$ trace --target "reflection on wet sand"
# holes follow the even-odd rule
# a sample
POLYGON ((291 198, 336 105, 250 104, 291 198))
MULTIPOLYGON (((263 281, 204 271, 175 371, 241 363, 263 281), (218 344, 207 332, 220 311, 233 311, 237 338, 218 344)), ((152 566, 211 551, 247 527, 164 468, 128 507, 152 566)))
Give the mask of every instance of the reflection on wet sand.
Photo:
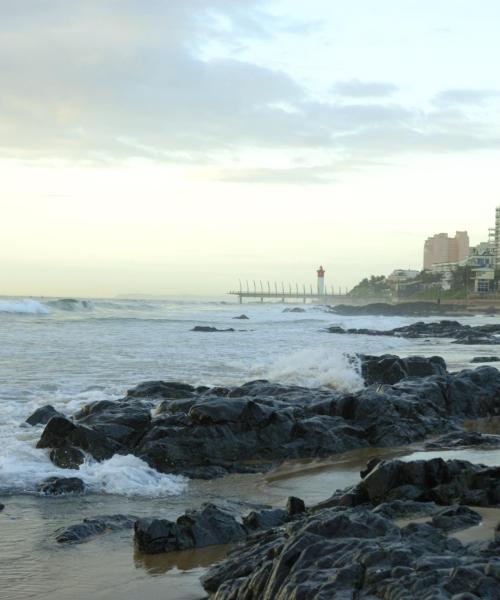
POLYGON ((225 545, 213 546, 202 548, 173 552, 150 555, 144 554, 134 549, 134 563, 136 567, 144 569, 149 575, 153 576, 162 575, 173 569, 181 571, 190 571, 194 569, 207 567, 225 558, 229 551, 235 547, 234 543, 225 545))

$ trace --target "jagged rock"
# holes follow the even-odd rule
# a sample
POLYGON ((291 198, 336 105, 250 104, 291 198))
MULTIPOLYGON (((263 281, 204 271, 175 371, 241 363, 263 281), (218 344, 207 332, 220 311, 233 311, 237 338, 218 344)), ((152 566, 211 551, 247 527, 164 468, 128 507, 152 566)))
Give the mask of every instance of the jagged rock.
POLYGON ((388 502, 384 502, 380 504, 373 509, 374 513, 392 520, 412 517, 415 518, 431 515, 436 513, 441 509, 435 502, 422 502, 410 500, 393 500, 388 502))
POLYGON ((55 538, 58 543, 80 543, 86 541, 90 538, 108 532, 112 532, 127 529, 131 529, 138 517, 130 515, 117 514, 115 515, 104 515, 91 518, 85 518, 83 522, 71 525, 69 527, 60 529, 55 532, 55 538))
POLYGON ((188 511, 174 522, 166 519, 152 518, 141 518, 134 524, 135 542, 140 551, 147 554, 152 554, 182 550, 220 544, 225 544, 239 542, 246 538, 246 530, 230 513, 211 504, 205 504, 200 511, 188 511))
POLYGON ((142 383, 135 387, 127 391, 126 399, 135 398, 155 398, 178 399, 190 398, 196 391, 194 387, 188 384, 176 382, 162 381, 148 381, 142 383))
POLYGON ((464 546, 456 539, 447 537, 441 530, 427 523, 413 523, 401 529, 387 519, 365 508, 350 509, 325 509, 316 513, 304 514, 301 519, 283 527, 254 535, 242 546, 231 552, 227 558, 211 567, 202 578, 202 583, 211 600, 240 600, 261 598, 271 600, 304 599, 371 600, 375 598, 390 600, 421 598, 437 600, 448 600, 458 594, 471 594, 476 598, 500 598, 500 583, 497 576, 500 572, 497 560, 499 546, 497 542, 464 546))
POLYGON ((37 484, 36 488, 39 493, 50 495, 75 494, 80 494, 84 493, 85 489, 84 483, 81 479, 73 477, 69 478, 50 477, 37 484))
POLYGON ((388 330, 362 329, 344 329, 338 326, 333 326, 326 329, 327 332, 337 334, 351 334, 378 336, 388 336, 410 338, 447 338, 454 339, 453 343, 462 344, 482 344, 493 345, 500 344, 500 337, 496 337, 500 332, 500 325, 495 324, 476 326, 464 325, 457 321, 451 320, 443 320, 438 322, 417 322, 409 325, 388 330))
POLYGON ((82 451, 73 447, 62 447, 51 450, 50 455, 50 459, 54 464, 60 468, 69 469, 79 469, 80 465, 84 463, 85 457, 82 451))
MULTIPOLYGON (((372 469, 358 485, 346 491, 351 505, 370 503, 374 506, 396 500, 409 500, 421 502, 434 502, 441 505, 450 505, 455 503, 468 504, 474 506, 500 506, 500 467, 487 467, 460 460, 443 461, 440 457, 426 461, 422 460, 406 462, 395 460, 382 461, 372 469)), ((345 501, 341 493, 332 498, 331 503, 342 505, 345 501)))
POLYGON ((411 377, 446 376, 446 363, 441 357, 435 356, 428 358, 417 356, 411 356, 407 358, 402 358, 392 355, 384 355, 379 357, 373 356, 361 355, 361 372, 366 384, 366 385, 379 384, 387 384, 391 385, 409 377, 411 377))
POLYGON ((55 416, 59 416, 63 417, 63 415, 59 412, 51 405, 46 405, 37 409, 26 419, 26 423, 30 425, 35 426, 41 424, 46 425, 51 418, 55 416))
MULTIPOLYGON (((391 357, 392 365, 403 365, 410 376, 392 385, 386 384, 373 385, 353 393, 342 393, 328 389, 278 384, 259 379, 236 387, 197 388, 173 382, 149 382, 131 390, 123 400, 89 403, 71 419, 56 415, 47 424, 38 443, 39 448, 75 447, 101 461, 115 454, 134 454, 159 471, 199 478, 212 478, 235 472, 265 471, 283 460, 311 457, 322 457, 363 447, 398 446, 415 442, 437 432, 456 431, 462 419, 476 419, 500 414, 500 372, 489 365, 450 374, 444 372, 444 362, 438 358, 418 360, 391 357), (424 377, 418 376, 429 369, 437 369, 439 374, 424 377)), ((371 357, 377 368, 386 361, 371 357)), ((382 379, 393 372, 380 370, 382 379)), ((405 492, 411 496, 412 490, 407 488, 405 492)))
POLYGON ((108 437, 104 434, 89 427, 75 423, 64 417, 55 416, 50 419, 45 428, 40 439, 37 444, 37 448, 59 448, 73 446, 88 452, 91 456, 97 460, 103 460, 111 458, 115 453, 119 452, 121 448, 120 444, 108 437))
POLYGON ((436 527, 445 531, 464 529, 480 523, 482 519, 480 515, 466 506, 462 506, 458 505, 443 509, 432 516, 432 524, 436 527))
POLYGON ((476 432, 456 431, 442 436, 425 444, 425 450, 451 449, 475 447, 500 448, 500 436, 496 435, 492 435, 476 432))
POLYGON ((290 514, 285 510, 277 508, 275 509, 267 509, 259 511, 252 511, 247 515, 243 517, 243 524, 248 530, 267 529, 283 525, 287 520, 290 514))

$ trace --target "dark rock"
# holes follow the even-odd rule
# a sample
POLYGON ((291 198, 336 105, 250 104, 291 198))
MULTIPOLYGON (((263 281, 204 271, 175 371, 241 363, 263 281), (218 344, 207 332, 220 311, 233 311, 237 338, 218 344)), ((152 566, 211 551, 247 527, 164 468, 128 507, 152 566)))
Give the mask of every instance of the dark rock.
POLYGON ((1 503, 0 504, 0 513, 5 507, 5 505, 1 503))
POLYGON ((413 356, 406 358, 402 358, 392 355, 384 355, 380 357, 361 355, 361 373, 367 385, 378 384, 387 384, 391 385, 409 377, 426 377, 434 375, 446 377, 446 363, 441 357, 435 356, 428 358, 417 356, 413 356))
POLYGON ((380 504, 373 509, 374 513, 392 520, 412 517, 415 518, 423 517, 437 513, 440 509, 436 503, 432 502, 423 502, 408 500, 393 500, 388 502, 384 502, 380 504))
POLYGON ((51 418, 55 416, 59 416, 63 417, 63 415, 56 410, 53 406, 49 405, 45 405, 37 409, 26 419, 26 423, 35 426, 41 424, 46 425, 51 418))
POLYGON ((182 399, 191 397, 195 393, 195 388, 188 384, 176 382, 160 381, 148 381, 142 383, 135 387, 127 391, 127 395, 126 398, 154 398, 177 399, 182 399))
POLYGON ((324 509, 316 513, 303 514, 301 518, 282 527, 253 535, 241 546, 230 553, 226 559, 211 567, 202 578, 202 583, 211 600, 275 599, 362 599, 383 598, 387 600, 409 599, 448 600, 453 597, 494 599, 500 597, 498 546, 494 543, 463 546, 458 540, 448 537, 440 530, 427 523, 413 523, 401 529, 387 519, 364 508, 350 509, 324 509))
POLYGON ((478 357, 474 357, 471 361, 471 363, 483 363, 498 362, 500 361, 500 357, 498 356, 480 356, 478 357))
POLYGON ((236 331, 232 328, 223 329, 219 329, 215 327, 207 326, 196 326, 190 331, 197 332, 232 332, 236 331))
POLYGON ((174 522, 165 519, 149 518, 141 518, 134 524, 135 542, 139 550, 147 554, 152 554, 196 548, 219 544, 225 544, 239 542, 246 538, 246 530, 230 513, 211 504, 206 504, 198 511, 188 511, 174 522))
POLYGON ((302 313, 307 311, 303 308, 299 307, 295 307, 293 308, 286 308, 281 312, 288 313, 302 313))
POLYGON ((288 520, 289 514, 286 510, 276 508, 278 509, 269 509, 258 511, 252 511, 247 515, 243 517, 243 524, 248 530, 267 529, 281 526, 288 520))
MULTIPOLYGON (((369 315, 378 316, 406 316, 423 317, 439 315, 453 315, 470 316, 470 314, 462 305, 420 301, 414 302, 403 302, 398 304, 380 303, 373 303, 362 306, 346 305, 341 305, 331 306, 327 308, 327 312, 340 315, 349 316, 369 315)), ((484 310, 488 313, 490 311, 484 310)))
POLYGON ((292 496, 287 499, 286 510, 290 516, 294 516, 305 512, 306 509, 304 501, 302 499, 292 496))
MULTIPOLYGON (((369 502, 374 506, 396 500, 415 500, 421 502, 435 502, 442 505, 449 505, 457 503, 479 506, 500 506, 500 467, 487 467, 460 460, 443 461, 440 457, 426 461, 422 460, 407 462, 396 460, 382 461, 372 469, 358 485, 346 491, 350 499, 354 498, 357 505, 369 502)), ((342 505, 343 495, 336 495, 333 500, 336 505, 342 505)))
POLYGON ((54 464, 60 468, 69 469, 79 469, 80 465, 84 463, 85 457, 82 451, 73 447, 62 447, 51 450, 50 455, 50 459, 54 464))
MULTIPOLYGON (((38 443, 39 448, 78 448, 99 461, 117 454, 134 454, 160 472, 183 474, 189 477, 211 478, 231 473, 265 471, 280 461, 310 457, 323 457, 367 446, 386 447, 410 444, 440 432, 456 431, 462 420, 500 415, 500 372, 489 365, 450 374, 444 372, 444 362, 440 359, 370 357, 373 367, 372 375, 386 381, 404 369, 405 378, 393 384, 376 384, 353 393, 342 393, 328 389, 276 384, 265 380, 252 381, 238 387, 195 388, 174 382, 149 382, 131 390, 123 400, 87 404, 71 420, 57 415, 48 422, 38 443), (422 376, 430 371, 436 374, 422 376)), ((417 499, 418 485, 403 481, 392 499, 417 499)), ((473 488, 474 503, 486 501, 479 488, 473 488)))
POLYGON ((48 495, 79 494, 84 493, 85 489, 84 483, 81 479, 73 477, 69 478, 50 477, 37 484, 36 488, 38 492, 48 495))
POLYGON ((40 439, 37 444, 37 448, 60 448, 72 446, 79 448, 87 452, 97 460, 104 460, 110 458, 121 449, 120 444, 101 433, 89 427, 75 423, 64 417, 55 416, 50 419, 45 428, 40 439))
POLYGON ((235 317, 232 318, 235 319, 243 320, 247 320, 250 318, 247 315, 243 314, 235 317))
POLYGON ((458 505, 443 509, 432 516, 432 524, 436 527, 445 531, 450 531, 464 529, 479 524, 482 519, 480 515, 466 506, 462 506, 458 505))
POLYGON ((56 538, 57 543, 80 543, 86 541, 90 538, 104 533, 117 531, 132 528, 137 518, 131 515, 116 514, 118 515, 108 515, 98 516, 91 518, 85 518, 82 522, 60 529, 55 532, 56 538))
POLYGON ((477 432, 456 431, 445 435, 425 444, 425 450, 432 450, 445 449, 443 450, 462 448, 473 447, 500 448, 500 436, 494 435, 490 435, 477 432))
POLYGON ((460 322, 451 320, 444 320, 437 322, 417 322, 410 325, 388 330, 360 329, 343 329, 336 325, 326 329, 329 333, 340 334, 352 334, 378 336, 388 336, 410 338, 445 338, 454 339, 453 343, 470 345, 477 344, 495 345, 500 344, 500 337, 496 337, 500 332, 500 325, 493 324, 478 326, 462 325, 460 322))

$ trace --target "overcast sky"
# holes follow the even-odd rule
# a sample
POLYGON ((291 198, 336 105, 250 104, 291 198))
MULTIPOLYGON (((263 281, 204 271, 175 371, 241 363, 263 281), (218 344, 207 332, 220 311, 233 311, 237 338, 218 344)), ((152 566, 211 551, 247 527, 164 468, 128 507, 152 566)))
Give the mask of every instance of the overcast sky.
POLYGON ((401 267, 421 268, 424 238, 436 232, 468 229, 473 244, 485 239, 500 200, 500 71, 498 67, 500 6, 497 0, 307 0, 0 0, 0 293, 28 295, 219 294, 247 279, 312 283, 319 263, 325 265, 327 285, 350 286, 366 275, 386 273, 401 267))

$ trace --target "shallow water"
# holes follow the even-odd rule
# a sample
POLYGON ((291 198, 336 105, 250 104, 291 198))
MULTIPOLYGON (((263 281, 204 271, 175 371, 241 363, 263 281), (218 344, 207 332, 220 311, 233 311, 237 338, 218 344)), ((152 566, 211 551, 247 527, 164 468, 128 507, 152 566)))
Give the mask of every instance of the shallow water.
MULTIPOLYGON (((53 531, 90 515, 120 513, 176 517, 188 507, 196 507, 205 501, 225 501, 230 508, 242 512, 249 511, 240 501, 283 506, 288 495, 297 495, 310 504, 326 499, 335 491, 357 482, 360 470, 371 456, 423 457, 409 449, 363 449, 326 460, 294 461, 264 475, 236 475, 209 482, 189 481, 154 472, 135 457, 116 457, 103 463, 88 462, 79 473, 93 492, 80 498, 44 498, 32 494, 37 481, 51 475, 70 475, 51 464, 47 452, 34 448, 42 429, 21 425, 36 407, 49 403, 69 415, 89 401, 120 398, 128 388, 148 379, 173 379, 195 384, 240 384, 251 379, 266 378, 280 382, 354 390, 363 384, 345 354, 390 352, 402 355, 443 355, 451 370, 469 367, 472 356, 495 354, 491 347, 458 346, 446 340, 418 340, 329 334, 321 330, 330 325, 387 329, 414 322, 414 318, 388 317, 336 317, 310 305, 304 313, 283 313, 281 304, 222 304, 218 302, 117 301, 89 301, 0 299, 0 495, 6 507, 0 515, 0 596, 8 600, 29 598, 60 600, 68 598, 100 598, 104 600, 145 598, 190 599, 204 597, 198 579, 207 564, 219 558, 224 549, 207 549, 175 556, 145 557, 134 553, 131 532, 112 533, 79 545, 59 547, 54 541, 53 531), (208 325, 245 331, 206 334, 190 332, 194 325, 208 325), (232 319, 244 312, 251 320, 232 319)), ((500 450, 475 450, 433 455, 465 458, 487 464, 500 464, 500 450)), ((498 317, 467 317, 458 320, 476 324, 498 321, 498 317)), ((495 429, 495 423, 480 426, 495 429)))

